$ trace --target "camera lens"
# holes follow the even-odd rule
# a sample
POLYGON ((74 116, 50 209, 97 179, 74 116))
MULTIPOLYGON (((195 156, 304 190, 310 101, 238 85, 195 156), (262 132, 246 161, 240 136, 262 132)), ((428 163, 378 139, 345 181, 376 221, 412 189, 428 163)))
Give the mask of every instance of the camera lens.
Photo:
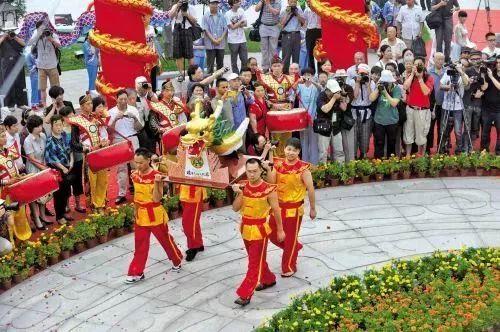
POLYGON ((9 31, 9 36, 10 38, 14 38, 16 35, 16 33, 12 31, 10 33, 9 31))
POLYGON ((142 88, 144 89, 148 89, 149 87, 149 83, 145 82, 142 83, 142 88))

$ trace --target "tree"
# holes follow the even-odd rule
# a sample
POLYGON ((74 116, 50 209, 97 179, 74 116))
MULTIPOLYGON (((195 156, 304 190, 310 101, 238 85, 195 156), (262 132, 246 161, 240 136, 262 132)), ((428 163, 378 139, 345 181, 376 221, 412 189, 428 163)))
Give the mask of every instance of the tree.
POLYGON ((155 7, 158 9, 163 10, 163 0, 150 0, 150 3, 155 7))
MULTIPOLYGON (((15 8, 16 6, 16 13, 18 17, 23 17, 26 12, 26 1, 24 0, 8 0, 4 2, 6 2, 12 4, 15 8)), ((0 2, 2 2, 1 0, 0 2)))

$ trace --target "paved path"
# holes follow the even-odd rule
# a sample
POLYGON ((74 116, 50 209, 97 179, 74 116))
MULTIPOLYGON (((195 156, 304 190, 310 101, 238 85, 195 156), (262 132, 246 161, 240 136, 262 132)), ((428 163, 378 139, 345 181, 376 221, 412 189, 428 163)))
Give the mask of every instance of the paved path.
MULTIPOLYGON (((318 206, 318 220, 314 223, 306 218, 301 233, 301 241, 305 244, 299 258, 299 272, 291 279, 279 278, 275 287, 256 294, 249 306, 241 310, 233 303, 236 288, 243 276, 247 261, 237 229, 238 216, 227 207, 202 214, 202 219, 206 248, 194 262, 184 264, 181 273, 170 272, 171 265, 157 243, 153 240, 144 283, 126 286, 123 282, 133 248, 133 236, 129 235, 93 249, 50 268, 0 296, 0 330, 118 331, 248 331, 289 303, 290 296, 326 285, 333 276, 361 272, 369 266, 382 264, 392 258, 428 254, 438 249, 459 248, 463 246, 500 246, 500 179, 470 177, 395 181, 317 190, 318 206)), ((269 261, 272 271, 278 272, 281 253, 275 246, 269 245, 269 261)), ((185 240, 181 232, 179 219, 169 223, 175 237, 185 249, 185 240)))

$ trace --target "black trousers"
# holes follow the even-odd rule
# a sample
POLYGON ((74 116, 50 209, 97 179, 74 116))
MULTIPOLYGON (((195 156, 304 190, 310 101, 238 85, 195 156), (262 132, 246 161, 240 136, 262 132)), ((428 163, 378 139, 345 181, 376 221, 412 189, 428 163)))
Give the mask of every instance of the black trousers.
POLYGON ((73 167, 71 171, 70 172, 72 180, 70 185, 71 187, 73 196, 79 196, 83 194, 84 193, 83 186, 83 160, 80 160, 75 162, 73 167))
POLYGON ((434 147, 435 133, 435 129, 434 131, 435 126, 437 126, 437 130, 438 136, 437 140, 438 142, 435 144, 439 144, 440 133, 441 131, 441 117, 442 109, 441 105, 435 105, 435 118, 431 120, 429 132, 428 131, 427 137, 426 152, 430 154, 430 149, 434 147))
POLYGON ((431 11, 431 0, 420 0, 420 5, 421 3, 422 10, 426 10, 426 7, 428 11, 431 11))
POLYGON ((224 57, 224 49, 213 49, 209 50, 206 50, 207 62, 207 69, 208 74, 212 74, 214 71, 214 63, 216 63, 217 69, 218 70, 222 68, 224 64, 223 65, 224 57))
POLYGON ((322 30, 320 29, 308 29, 307 31, 306 29, 306 34, 305 38, 308 57, 308 63, 310 68, 314 70, 315 74, 319 69, 320 68, 315 68, 314 63, 313 49, 314 49, 317 40, 322 37, 322 30))
POLYGON ((68 201, 68 197, 70 196, 71 192, 71 183, 68 179, 67 176, 63 176, 63 180, 59 182, 59 189, 54 194, 54 205, 56 217, 56 220, 63 218, 66 213, 66 209, 68 201))
POLYGON ((395 156, 396 146, 396 142, 397 130, 398 126, 397 124, 387 125, 383 125, 376 123, 374 125, 374 146, 375 150, 374 153, 374 157, 378 159, 385 157, 390 157, 393 153, 395 156), (388 155, 384 156, 384 147, 387 139, 387 154, 388 155))

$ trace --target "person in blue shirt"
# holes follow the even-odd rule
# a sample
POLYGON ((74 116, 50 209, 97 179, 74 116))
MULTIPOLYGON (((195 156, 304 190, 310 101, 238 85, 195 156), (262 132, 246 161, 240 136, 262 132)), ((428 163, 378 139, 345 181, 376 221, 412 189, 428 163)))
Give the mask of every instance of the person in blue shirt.
POLYGON ((32 53, 28 52, 26 55, 26 62, 29 73, 31 86, 31 106, 34 106, 39 104, 41 99, 41 95, 40 91, 38 87, 38 69, 36 64, 36 60, 32 53))
POLYGON ((204 70, 205 66, 206 53, 205 50, 204 38, 203 37, 193 42, 194 58, 194 64, 198 66, 204 70))
POLYGON ((83 42, 84 62, 87 69, 89 82, 88 87, 88 91, 93 91, 96 89, 95 84, 96 79, 99 65, 99 50, 90 44, 87 36, 84 43, 83 42))
MULTIPOLYGON (((299 106, 307 109, 311 119, 315 119, 317 112, 317 100, 321 87, 319 84, 313 81, 314 70, 310 68, 302 69, 302 77, 303 83, 298 84, 297 93, 300 98, 299 106)), ((312 120, 305 130, 300 132, 300 137, 302 149, 302 160, 312 164, 317 165, 319 161, 318 134, 314 133, 312 124, 312 120)))

